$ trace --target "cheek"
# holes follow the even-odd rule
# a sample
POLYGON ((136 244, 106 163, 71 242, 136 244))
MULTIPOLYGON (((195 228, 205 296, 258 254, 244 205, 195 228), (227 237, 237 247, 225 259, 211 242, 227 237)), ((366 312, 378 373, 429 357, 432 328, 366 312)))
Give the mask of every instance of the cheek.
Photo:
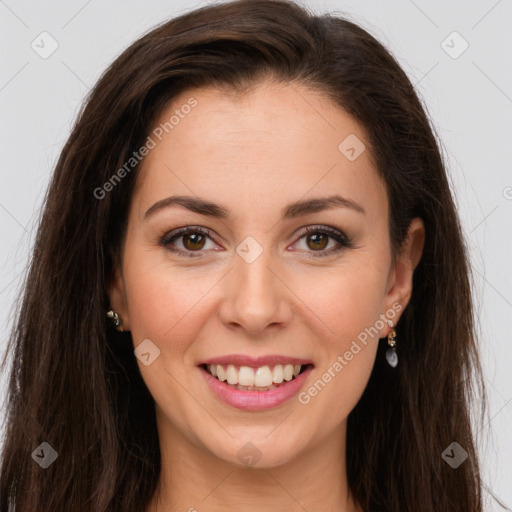
POLYGON ((190 424, 198 424, 203 420, 204 411, 194 400, 191 407, 190 396, 199 397, 201 392, 197 379, 191 379, 190 374, 193 363, 193 351, 194 341, 200 338, 205 319, 212 314, 209 304, 209 293, 218 281, 205 273, 198 275, 197 270, 182 268, 173 268, 155 251, 151 256, 150 251, 134 251, 125 261, 125 279, 130 327, 135 349, 144 340, 149 339, 157 346, 160 352, 157 358, 147 367, 138 360, 138 365, 144 381, 155 401, 158 411, 165 411, 162 415, 184 431, 190 428, 190 424))
POLYGON ((384 287, 386 272, 385 267, 360 258, 355 259, 323 273, 307 274, 297 278, 295 289, 311 312, 309 316, 317 326, 319 332, 325 333, 326 339, 331 340, 341 351, 349 340, 356 338, 364 329, 374 326, 380 314, 385 312, 381 310, 384 297, 384 287))
POLYGON ((386 312, 381 310, 386 272, 385 262, 367 259, 358 254, 358 259, 332 270, 326 275, 311 281, 316 283, 316 287, 308 286, 309 292, 304 287, 301 292, 307 297, 306 303, 314 313, 310 315, 313 330, 317 335, 317 352, 321 359, 321 367, 315 369, 311 385, 305 391, 300 402, 318 417, 322 417, 322 411, 330 410, 330 415, 325 424, 326 428, 333 428, 338 422, 347 417, 361 396, 366 386, 374 364, 380 334, 384 324, 379 315, 386 312))
POLYGON ((131 331, 135 346, 147 337, 167 353, 175 355, 186 348, 188 344, 198 336, 209 300, 209 293, 219 279, 210 272, 198 273, 197 269, 187 268, 173 268, 156 253, 153 258, 145 252, 139 255, 135 254, 130 261, 126 261, 125 280, 127 292, 127 300, 131 331))
POLYGON ((379 341, 380 330, 384 324, 379 317, 382 298, 377 287, 377 283, 369 273, 358 275, 354 274, 330 281, 326 293, 316 306, 320 319, 315 321, 314 332, 324 332, 326 336, 319 336, 317 354, 321 354, 321 362, 319 367, 314 369, 309 385, 299 396, 299 402, 307 409, 309 418, 316 418, 313 422, 313 430, 326 433, 335 428, 348 416, 359 400, 369 380, 374 364, 379 341))
POLYGON ((311 381, 311 385, 300 394, 299 400, 311 418, 316 418, 320 420, 314 429, 329 431, 337 427, 341 422, 345 420, 356 405, 364 392, 371 374, 375 359, 377 344, 373 343, 364 345, 356 340, 346 351, 340 352, 330 359, 326 367, 322 368, 311 381))

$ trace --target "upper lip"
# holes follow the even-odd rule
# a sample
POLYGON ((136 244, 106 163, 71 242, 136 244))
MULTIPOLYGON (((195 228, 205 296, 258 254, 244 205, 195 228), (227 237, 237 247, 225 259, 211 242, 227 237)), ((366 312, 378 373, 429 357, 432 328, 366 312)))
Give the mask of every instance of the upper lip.
POLYGON ((261 367, 268 365, 269 366, 281 364, 296 364, 304 365, 313 364, 311 360, 299 358, 291 356, 281 355, 277 354, 273 355, 267 355, 256 357, 252 357, 240 354, 234 354, 210 358, 199 362, 198 366, 214 364, 223 365, 232 364, 238 366, 261 367))

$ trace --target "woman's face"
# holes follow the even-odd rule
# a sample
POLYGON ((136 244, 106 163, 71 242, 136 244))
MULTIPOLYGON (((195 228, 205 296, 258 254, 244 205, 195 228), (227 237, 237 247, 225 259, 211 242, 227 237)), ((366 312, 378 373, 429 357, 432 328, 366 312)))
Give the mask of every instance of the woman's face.
POLYGON ((112 304, 123 320, 123 328, 131 332, 141 374, 155 401, 161 444, 187 446, 196 451, 237 465, 278 466, 332 439, 343 439, 347 417, 361 396, 372 371, 378 343, 391 330, 385 319, 397 322, 411 295, 412 273, 423 248, 421 220, 412 221, 410 242, 405 245, 396 265, 392 266, 386 191, 372 163, 364 130, 348 115, 321 95, 299 86, 268 82, 237 98, 215 89, 198 89, 181 94, 163 114, 152 134, 131 201, 122 264, 110 293, 112 304), (240 383, 268 390, 235 389, 240 383))

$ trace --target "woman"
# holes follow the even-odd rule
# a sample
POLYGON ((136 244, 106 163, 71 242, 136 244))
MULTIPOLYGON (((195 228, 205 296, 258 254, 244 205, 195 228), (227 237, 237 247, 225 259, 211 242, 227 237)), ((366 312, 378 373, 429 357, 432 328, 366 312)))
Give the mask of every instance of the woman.
POLYGON ((48 192, 11 348, 12 361, 6 441, 2 457, 0 509, 15 505, 18 512, 40 510, 171 512, 180 510, 482 511, 481 484, 469 410, 474 385, 483 398, 481 370, 475 344, 467 255, 440 153, 432 129, 409 79, 383 46, 359 26, 338 17, 313 15, 287 1, 243 0, 196 10, 165 23, 136 41, 109 67, 91 93, 60 156, 48 192))

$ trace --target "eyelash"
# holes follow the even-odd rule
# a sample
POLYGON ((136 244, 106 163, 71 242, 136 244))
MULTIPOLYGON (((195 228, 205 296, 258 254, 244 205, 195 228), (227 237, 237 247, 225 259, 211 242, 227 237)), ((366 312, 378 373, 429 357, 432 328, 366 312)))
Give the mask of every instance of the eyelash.
MULTIPOLYGON (((344 233, 336 229, 331 228, 327 226, 308 226, 299 233, 298 241, 311 233, 319 233, 327 235, 338 243, 338 247, 325 251, 305 251, 314 253, 314 256, 307 256, 314 258, 322 258, 338 252, 344 249, 354 247, 352 240, 347 237, 344 233)), ((206 236, 211 239, 213 239, 209 230, 199 227, 184 227, 166 234, 161 239, 159 243, 171 252, 182 256, 191 258, 202 257, 194 253, 200 253, 205 251, 185 251, 175 248, 170 245, 172 241, 186 234, 200 234, 206 236)))

